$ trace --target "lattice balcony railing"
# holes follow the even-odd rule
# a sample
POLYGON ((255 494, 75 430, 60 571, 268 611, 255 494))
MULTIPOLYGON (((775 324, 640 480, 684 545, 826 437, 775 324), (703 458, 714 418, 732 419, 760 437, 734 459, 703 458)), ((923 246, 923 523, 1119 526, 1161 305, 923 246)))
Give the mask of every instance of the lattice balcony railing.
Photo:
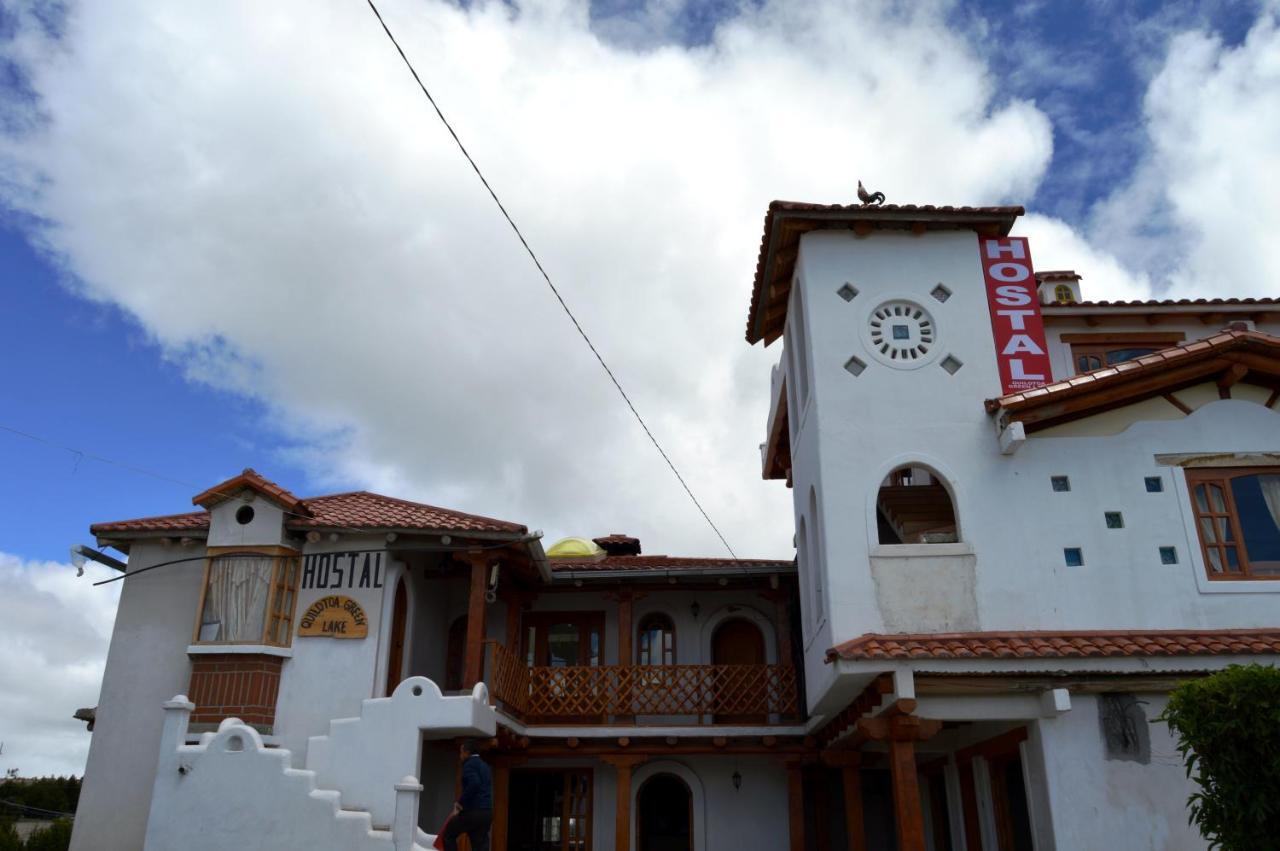
POLYGON ((527 667, 523 660, 491 641, 487 677, 491 696, 519 718, 537 722, 606 723, 633 716, 692 716, 699 723, 765 724, 795 720, 798 710, 796 672, 791 666, 766 665, 583 666, 567 667, 527 667))

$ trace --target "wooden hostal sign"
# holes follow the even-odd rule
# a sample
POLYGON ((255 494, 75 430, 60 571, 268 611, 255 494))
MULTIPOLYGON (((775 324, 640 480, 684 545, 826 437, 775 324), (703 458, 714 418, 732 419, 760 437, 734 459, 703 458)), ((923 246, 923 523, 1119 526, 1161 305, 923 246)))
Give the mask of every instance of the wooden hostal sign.
POLYGON ((367 637, 368 625, 364 610, 357 601, 347 596, 332 595, 319 598, 306 611, 299 622, 298 637, 322 637, 354 639, 367 637))

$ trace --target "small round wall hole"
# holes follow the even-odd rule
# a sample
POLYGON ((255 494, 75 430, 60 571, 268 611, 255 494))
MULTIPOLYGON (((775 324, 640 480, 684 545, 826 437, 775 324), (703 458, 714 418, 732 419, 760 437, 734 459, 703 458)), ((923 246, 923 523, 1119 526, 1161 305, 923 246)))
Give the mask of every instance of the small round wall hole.
POLYGON ((240 752, 244 750, 244 742, 242 737, 238 735, 233 735, 228 738, 226 742, 226 750, 229 752, 240 752))
POLYGON ((411 691, 414 696, 419 696, 423 693, 423 689, 420 685, 416 685, 412 687, 411 691))
POLYGON ((252 506, 244 505, 237 509, 235 516, 236 522, 241 525, 246 525, 252 522, 255 516, 255 512, 252 506))

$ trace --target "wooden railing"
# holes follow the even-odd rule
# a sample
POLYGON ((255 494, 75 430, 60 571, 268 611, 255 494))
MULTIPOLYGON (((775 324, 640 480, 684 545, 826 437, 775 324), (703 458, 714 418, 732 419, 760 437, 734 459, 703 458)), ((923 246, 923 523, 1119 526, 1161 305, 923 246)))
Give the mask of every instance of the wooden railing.
POLYGON ((497 642, 490 641, 486 677, 491 697, 510 714, 528 722, 609 723, 640 716, 682 716, 695 718, 695 723, 744 724, 753 725, 795 721, 798 713, 797 679, 793 667, 777 665, 715 665, 531 667, 497 642))

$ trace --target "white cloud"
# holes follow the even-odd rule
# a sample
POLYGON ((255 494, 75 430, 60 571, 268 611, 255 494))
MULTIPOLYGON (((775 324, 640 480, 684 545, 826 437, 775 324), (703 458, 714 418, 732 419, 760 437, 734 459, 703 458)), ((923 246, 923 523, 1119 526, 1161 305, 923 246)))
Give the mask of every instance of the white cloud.
POLYGON ((54 562, 31 561, 0 551, 0 655, 0 741, 4 742, 0 771, 18 767, 22 776, 81 774, 91 738, 84 723, 71 717, 78 708, 96 706, 119 593, 119 583, 95 588, 90 583, 119 574, 101 565, 89 564, 80 578, 72 566, 54 562))
POLYGON ((1151 270, 1172 297, 1229 296, 1276 296, 1280 279, 1280 249, 1273 235, 1280 229, 1280 33, 1275 10, 1263 11, 1242 45, 1226 47, 1217 36, 1199 29, 1182 33, 1170 40, 1166 58, 1147 90, 1144 109, 1150 150, 1132 179, 1095 212, 1091 240, 1137 267, 1151 270))
MULTIPOLYGON (((193 377, 262 399, 321 485, 352 479, 404 495, 523 521, 555 534, 637 532, 650 551, 715 554, 720 548, 571 329, 362 4, 160 4, 136 2, 77 6, 57 47, 28 26, 8 50, 28 73, 48 121, 37 133, 4 143, 9 202, 48 221, 41 235, 91 296, 127 309, 193 377)), ((631 49, 596 36, 584 4, 549 0, 461 7, 429 0, 385 3, 384 15, 635 401, 741 555, 791 556, 790 493, 759 478, 757 445, 763 438, 771 351, 750 350, 742 336, 763 211, 771 197, 850 202, 859 176, 898 203, 991 203, 1024 197, 1040 180, 1052 147, 1046 118, 1025 101, 992 106, 993 84, 980 57, 946 27, 943 8, 831 3, 770 3, 722 23, 708 47, 631 49)))

